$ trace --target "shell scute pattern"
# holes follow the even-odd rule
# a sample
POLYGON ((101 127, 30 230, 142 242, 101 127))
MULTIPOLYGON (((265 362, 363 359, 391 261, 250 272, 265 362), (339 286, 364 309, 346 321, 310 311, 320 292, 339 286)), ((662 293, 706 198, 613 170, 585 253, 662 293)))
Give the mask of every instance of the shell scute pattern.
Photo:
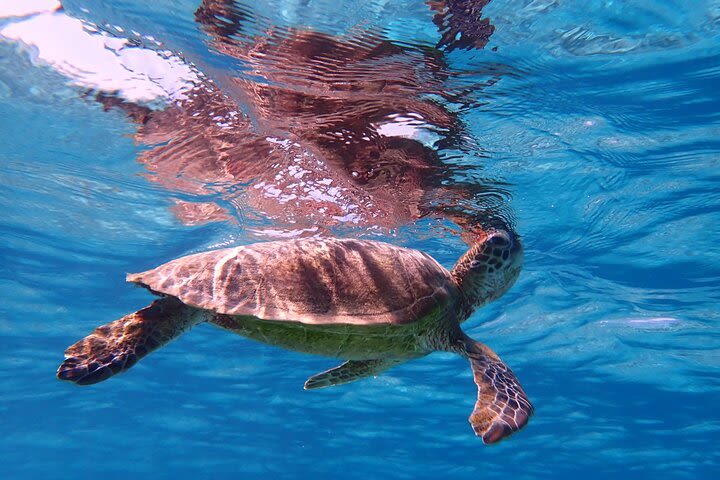
POLYGON ((307 238, 290 241, 268 242, 192 255, 168 263, 150 271, 128 276, 128 281, 140 284, 156 292, 177 297, 187 304, 229 315, 250 315, 262 319, 300 322, 314 324, 340 323, 361 324, 388 323, 411 323, 419 320, 436 306, 450 302, 459 295, 450 273, 429 256, 420 252, 390 245, 359 240, 307 238))

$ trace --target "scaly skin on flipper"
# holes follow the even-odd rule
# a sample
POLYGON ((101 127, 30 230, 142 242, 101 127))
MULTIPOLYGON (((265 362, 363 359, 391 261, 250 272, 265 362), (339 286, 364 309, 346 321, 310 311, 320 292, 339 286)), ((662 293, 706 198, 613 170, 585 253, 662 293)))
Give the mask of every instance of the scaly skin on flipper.
POLYGON ((203 319, 201 311, 187 306, 174 297, 165 297, 153 302, 150 306, 110 323, 96 328, 91 334, 72 345, 65 352, 66 359, 60 366, 57 373, 59 379, 72 381, 80 385, 95 384, 131 367, 139 360, 151 352, 164 345, 203 319))
POLYGON ((481 437, 484 443, 488 444, 495 443, 517 431, 526 425, 533 412, 533 407, 513 372, 490 348, 467 337, 464 342, 465 354, 470 361, 474 379, 478 389, 478 396, 475 407, 469 420, 477 436, 481 437))
POLYGON ((315 389, 338 385, 348 383, 372 375, 376 375, 405 361, 406 360, 388 359, 377 359, 373 360, 351 360, 346 362, 341 365, 311 377, 305 382, 304 387, 306 390, 315 389))

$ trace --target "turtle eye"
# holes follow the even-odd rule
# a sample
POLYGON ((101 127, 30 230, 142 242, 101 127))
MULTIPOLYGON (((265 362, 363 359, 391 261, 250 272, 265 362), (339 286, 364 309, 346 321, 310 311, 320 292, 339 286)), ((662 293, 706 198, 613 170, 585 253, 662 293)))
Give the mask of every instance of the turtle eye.
POLYGON ((484 263, 478 260, 472 260, 470 263, 470 268, 474 270, 477 270, 481 268, 484 264, 484 263))

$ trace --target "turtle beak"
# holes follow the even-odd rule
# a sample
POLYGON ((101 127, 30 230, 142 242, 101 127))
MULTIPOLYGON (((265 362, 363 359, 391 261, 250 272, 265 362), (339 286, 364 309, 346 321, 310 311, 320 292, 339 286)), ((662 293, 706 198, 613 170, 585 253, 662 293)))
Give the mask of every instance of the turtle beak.
MULTIPOLYGON (((514 259, 518 258, 522 259, 523 250, 522 243, 519 236, 511 230, 494 230, 489 232, 486 241, 489 245, 508 252, 506 258, 504 252, 503 255, 505 261, 511 257, 514 259)), ((515 259, 512 264, 516 263, 515 259)))

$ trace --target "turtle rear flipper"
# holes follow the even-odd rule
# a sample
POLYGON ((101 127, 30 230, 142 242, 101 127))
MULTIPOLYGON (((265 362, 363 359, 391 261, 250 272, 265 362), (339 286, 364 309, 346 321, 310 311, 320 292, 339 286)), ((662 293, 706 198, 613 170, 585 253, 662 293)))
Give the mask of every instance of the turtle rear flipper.
POLYGON ((533 407, 516 377, 510 368, 488 347, 481 343, 468 338, 465 342, 465 354, 470 361, 473 372, 473 376, 478 388, 478 396, 475 407, 469 420, 477 436, 480 436, 485 444, 495 443, 517 431, 525 426, 533 412, 533 407))
POLYGON ((394 366, 404 362, 404 359, 375 359, 373 360, 351 360, 331 369, 313 376, 308 379, 304 385, 304 389, 308 390, 321 388, 348 383, 365 377, 379 374, 394 366))
POLYGON ((65 352, 66 359, 60 366, 57 373, 59 379, 72 381, 80 385, 92 384, 105 380, 115 374, 128 369, 145 356, 178 336, 203 319, 202 311, 186 305, 174 297, 163 297, 147 307, 113 322, 96 328, 91 334, 69 347, 65 352))

